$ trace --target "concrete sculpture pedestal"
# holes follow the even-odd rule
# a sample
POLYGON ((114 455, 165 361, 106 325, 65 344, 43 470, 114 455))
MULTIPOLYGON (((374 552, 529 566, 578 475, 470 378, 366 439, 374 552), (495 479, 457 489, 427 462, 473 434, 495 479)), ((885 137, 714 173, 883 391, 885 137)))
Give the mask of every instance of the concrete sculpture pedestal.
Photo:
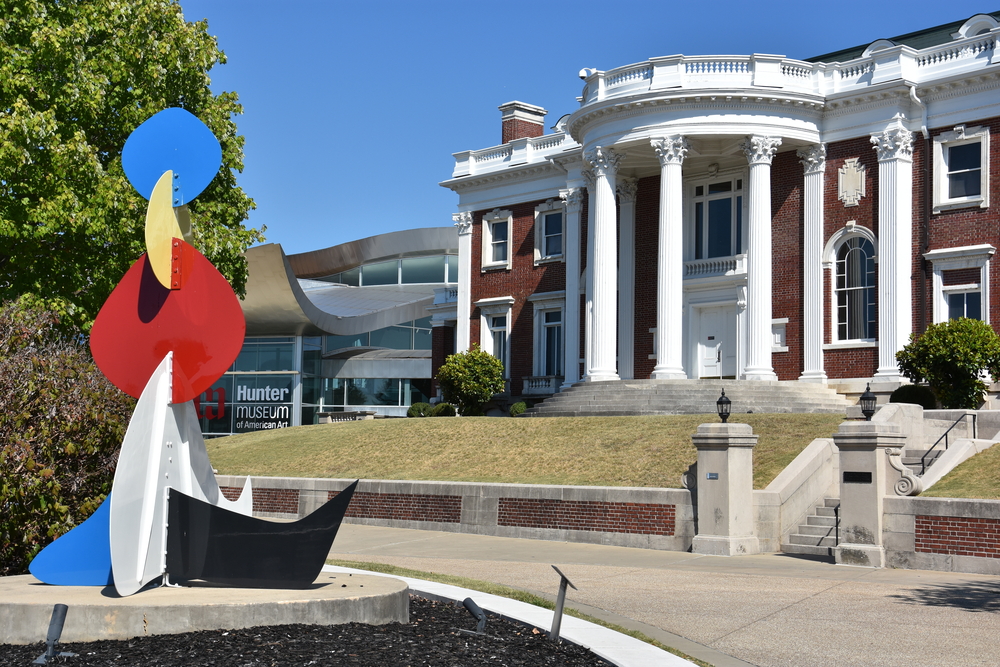
POLYGON ((698 535, 693 538, 692 551, 699 554, 729 556, 760 553, 758 538, 754 534, 753 495, 753 467, 752 452, 758 438, 747 424, 701 424, 696 434, 692 435, 693 442, 698 451, 697 476, 698 535))

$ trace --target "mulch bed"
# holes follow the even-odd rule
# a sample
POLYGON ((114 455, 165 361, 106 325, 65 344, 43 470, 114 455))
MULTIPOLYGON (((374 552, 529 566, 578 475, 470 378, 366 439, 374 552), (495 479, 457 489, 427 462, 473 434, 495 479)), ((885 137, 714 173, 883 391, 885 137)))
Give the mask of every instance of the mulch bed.
MULTIPOLYGON (((459 631, 476 629, 476 620, 461 606, 410 596, 410 623, 375 626, 356 623, 335 626, 289 625, 144 637, 123 641, 102 641, 57 645, 57 650, 78 653, 78 657, 53 659, 47 664, 80 667, 247 667, 312 666, 405 667, 430 666, 438 667, 523 666, 610 667, 608 663, 596 657, 588 650, 572 644, 549 642, 542 631, 488 615, 483 635, 459 631)), ((26 667, 45 650, 42 643, 26 646, 0 645, 0 665, 26 667)))

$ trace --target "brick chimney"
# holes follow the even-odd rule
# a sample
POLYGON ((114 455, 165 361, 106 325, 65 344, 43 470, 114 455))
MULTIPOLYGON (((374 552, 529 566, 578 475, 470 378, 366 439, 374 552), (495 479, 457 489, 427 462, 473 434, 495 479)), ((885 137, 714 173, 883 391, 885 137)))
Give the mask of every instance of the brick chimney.
POLYGON ((544 135, 544 118, 548 111, 540 107, 517 101, 513 101, 504 104, 499 107, 502 114, 502 143, 507 143, 514 140, 529 137, 538 137, 544 135))

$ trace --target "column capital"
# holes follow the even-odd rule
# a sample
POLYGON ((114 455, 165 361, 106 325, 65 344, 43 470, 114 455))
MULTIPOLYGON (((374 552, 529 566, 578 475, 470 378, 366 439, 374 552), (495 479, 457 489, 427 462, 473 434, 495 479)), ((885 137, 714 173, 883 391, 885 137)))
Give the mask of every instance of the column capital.
POLYGON ((894 122, 882 132, 873 134, 870 140, 877 153, 879 162, 900 159, 910 161, 912 160, 914 138, 913 133, 905 128, 902 123, 903 118, 901 114, 897 114, 894 118, 894 122))
POLYGON ((618 153, 612 149, 598 146, 585 153, 585 160, 591 164, 596 175, 601 176, 612 176, 616 174, 623 154, 618 153))
POLYGON ((472 212, 466 211, 454 213, 452 216, 455 225, 458 229, 459 235, 471 234, 472 229, 473 217, 472 212))
POLYGON ((772 137, 755 135, 746 137, 740 146, 747 158, 749 164, 765 164, 770 165, 774 155, 782 142, 781 137, 772 137))
POLYGON ((585 197, 583 188, 574 187, 560 190, 559 198, 565 202, 567 208, 567 212, 571 213, 580 211, 585 197))
POLYGON ((585 189, 590 189, 591 191, 595 183, 595 173, 593 169, 588 167, 581 171, 581 175, 584 180, 586 184, 585 189))
POLYGON ((805 174, 821 173, 825 172, 826 160, 826 143, 820 143, 804 147, 796 152, 796 153, 804 167, 805 174))
POLYGON ((622 178, 617 180, 616 187, 621 202, 626 202, 630 203, 635 201, 638 179, 634 178, 622 178))
POLYGON ((656 153, 658 159, 661 167, 671 164, 682 164, 690 147, 688 140, 679 134, 666 137, 651 139, 650 143, 656 153))

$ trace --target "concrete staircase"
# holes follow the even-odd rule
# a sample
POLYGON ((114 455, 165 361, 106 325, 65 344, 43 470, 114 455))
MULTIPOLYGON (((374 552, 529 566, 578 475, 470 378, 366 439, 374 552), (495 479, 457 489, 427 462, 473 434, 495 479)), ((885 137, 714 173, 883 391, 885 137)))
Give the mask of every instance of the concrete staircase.
POLYGON ((731 403, 731 413, 845 413, 851 402, 823 384, 791 381, 679 380, 619 380, 606 382, 577 383, 523 413, 523 417, 665 415, 676 414, 715 414, 716 402, 724 388, 731 403))
POLYGON ((904 448, 901 458, 901 462, 913 472, 918 477, 923 475, 944 452, 944 448, 938 448, 933 450, 904 448))
POLYGON ((838 512, 840 504, 840 498, 825 498, 823 504, 816 507, 814 514, 807 517, 806 524, 799 525, 796 533, 790 534, 781 548, 783 553, 819 557, 834 557, 833 549, 838 543, 838 512))

